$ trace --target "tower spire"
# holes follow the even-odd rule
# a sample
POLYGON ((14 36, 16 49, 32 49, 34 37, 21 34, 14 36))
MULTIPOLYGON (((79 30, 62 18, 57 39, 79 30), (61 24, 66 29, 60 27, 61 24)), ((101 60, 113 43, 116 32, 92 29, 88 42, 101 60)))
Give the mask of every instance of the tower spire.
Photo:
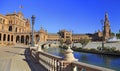
POLYGON ((105 20, 108 20, 108 13, 106 11, 105 16, 105 20))
POLYGON ((109 23, 108 14, 109 13, 105 12, 105 18, 104 23, 105 27, 107 25, 111 25, 109 23))
POLYGON ((108 13, 106 11, 105 15, 104 28, 104 34, 103 32, 104 36, 104 39, 107 40, 110 36, 111 31, 110 26, 110 24, 108 18, 108 13))

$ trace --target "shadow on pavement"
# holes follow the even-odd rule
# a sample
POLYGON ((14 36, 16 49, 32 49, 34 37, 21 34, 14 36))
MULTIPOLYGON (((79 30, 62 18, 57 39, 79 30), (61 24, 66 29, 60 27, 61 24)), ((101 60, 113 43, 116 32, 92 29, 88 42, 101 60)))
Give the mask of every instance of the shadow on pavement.
POLYGON ((17 52, 5 51, 6 52, 14 54, 23 55, 25 54, 17 53, 17 52))
POLYGON ((23 60, 26 61, 28 64, 31 70, 32 71, 49 71, 45 69, 40 63, 34 61, 36 60, 30 55, 30 49, 28 48, 26 48, 24 54, 25 54, 25 58, 27 58, 23 60))

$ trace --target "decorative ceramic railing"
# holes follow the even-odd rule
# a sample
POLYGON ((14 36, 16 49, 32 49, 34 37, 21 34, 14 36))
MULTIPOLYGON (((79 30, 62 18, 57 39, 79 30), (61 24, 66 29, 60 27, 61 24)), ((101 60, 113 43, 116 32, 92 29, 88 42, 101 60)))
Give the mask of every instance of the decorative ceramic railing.
POLYGON ((72 66, 75 66, 76 67, 76 71, 116 71, 111 69, 110 69, 97 66, 89 64, 88 64, 81 62, 72 62, 72 66))
POLYGON ((114 70, 101 67, 100 67, 93 65, 88 64, 76 61, 67 61, 64 59, 58 56, 53 55, 42 51, 38 51, 35 49, 30 49, 31 51, 31 55, 35 60, 35 62, 39 63, 48 71, 114 71, 114 70))

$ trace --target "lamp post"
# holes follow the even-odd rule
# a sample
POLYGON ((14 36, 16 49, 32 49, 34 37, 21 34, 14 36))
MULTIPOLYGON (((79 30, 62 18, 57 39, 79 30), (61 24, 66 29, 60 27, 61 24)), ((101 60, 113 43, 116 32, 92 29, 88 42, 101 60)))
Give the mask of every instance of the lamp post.
POLYGON ((31 18, 32 20, 32 40, 31 45, 34 46, 34 29, 35 17, 33 14, 31 18))
POLYGON ((102 46, 101 50, 103 50, 104 44, 104 20, 103 19, 99 22, 101 22, 102 28, 102 34, 103 32, 102 41, 102 46))

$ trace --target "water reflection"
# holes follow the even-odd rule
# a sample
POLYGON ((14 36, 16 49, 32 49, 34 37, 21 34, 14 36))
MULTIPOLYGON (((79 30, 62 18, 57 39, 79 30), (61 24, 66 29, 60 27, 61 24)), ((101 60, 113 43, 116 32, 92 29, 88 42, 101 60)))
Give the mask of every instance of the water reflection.
POLYGON ((53 47, 55 48, 52 48, 44 49, 44 51, 52 54, 55 55, 59 56, 64 57, 64 52, 66 52, 62 49, 58 48, 53 47))
MULTIPOLYGON (((74 51, 74 54, 75 58, 79 59, 80 63, 81 62, 87 63, 95 65, 109 68, 114 69, 118 71, 120 71, 120 57, 111 56, 103 55, 93 54, 89 53, 77 52, 74 51)), ((64 57, 64 52, 66 52, 62 49, 58 48, 50 48, 44 51, 46 51, 46 52, 59 56, 64 57)))

